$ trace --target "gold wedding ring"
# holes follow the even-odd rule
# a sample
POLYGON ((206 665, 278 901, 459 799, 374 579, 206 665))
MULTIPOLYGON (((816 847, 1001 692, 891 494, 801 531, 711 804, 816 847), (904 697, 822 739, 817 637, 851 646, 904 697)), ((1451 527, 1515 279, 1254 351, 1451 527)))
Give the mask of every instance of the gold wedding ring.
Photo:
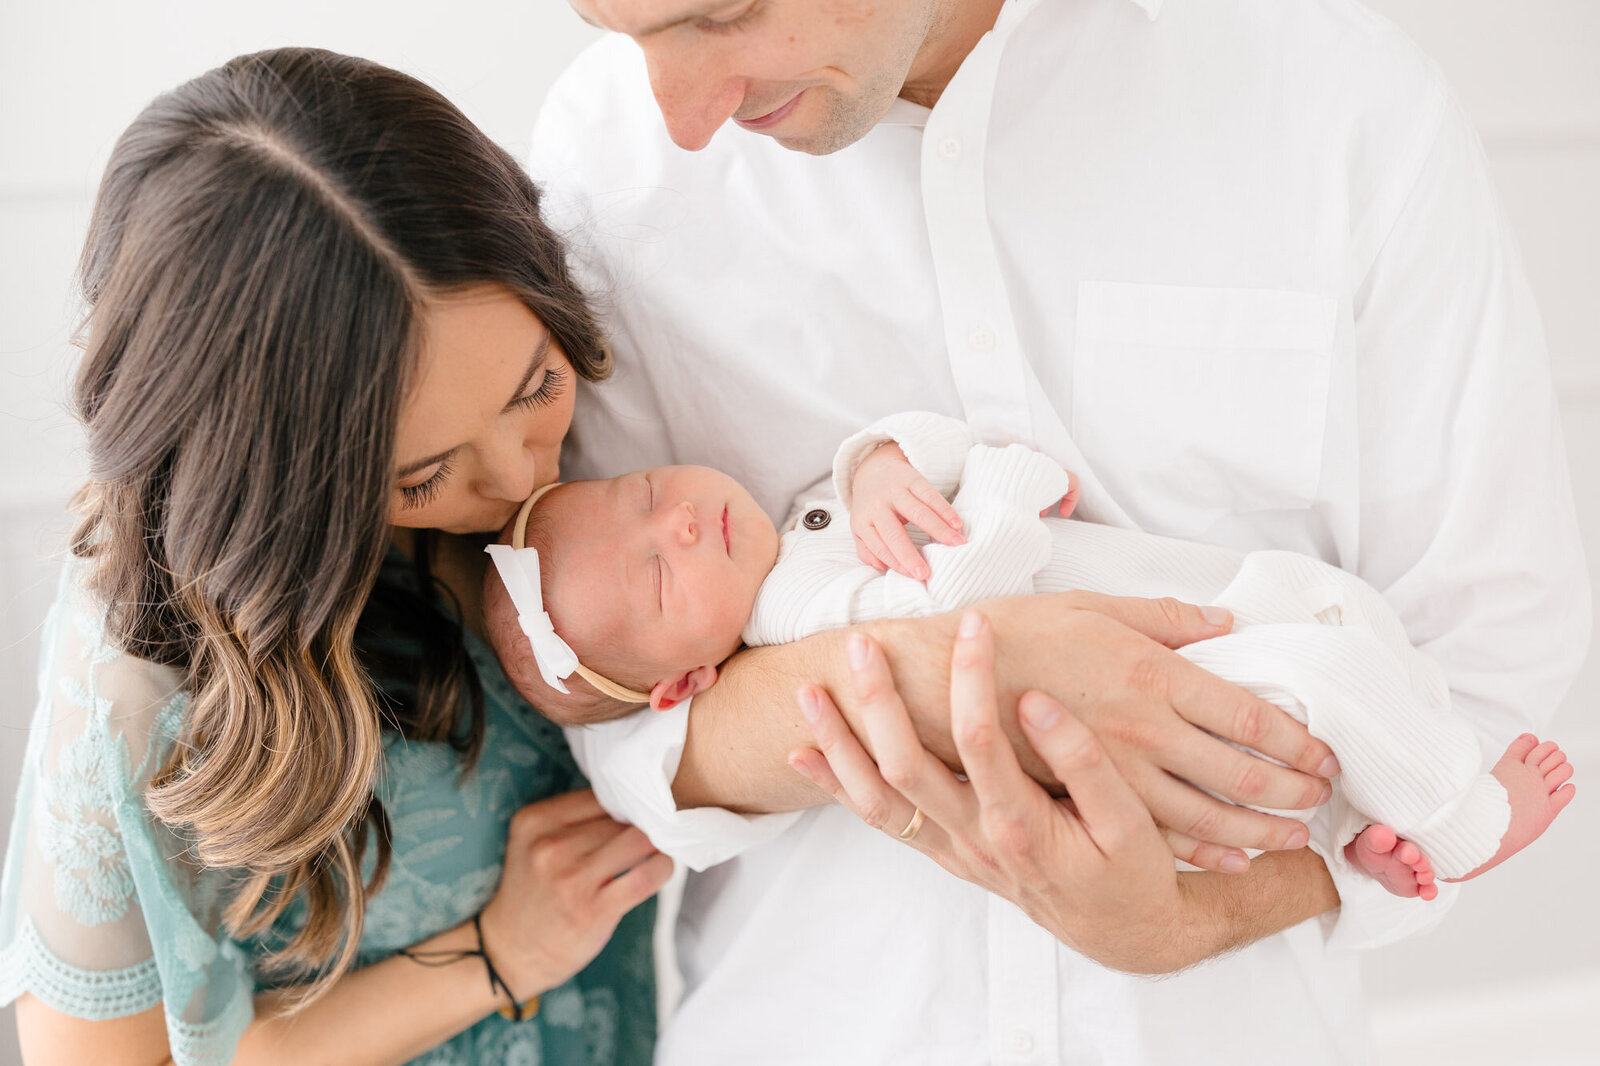
POLYGON ((917 835, 925 821, 924 812, 919 808, 915 808, 913 816, 905 828, 898 834, 898 838, 904 841, 910 841, 917 835))

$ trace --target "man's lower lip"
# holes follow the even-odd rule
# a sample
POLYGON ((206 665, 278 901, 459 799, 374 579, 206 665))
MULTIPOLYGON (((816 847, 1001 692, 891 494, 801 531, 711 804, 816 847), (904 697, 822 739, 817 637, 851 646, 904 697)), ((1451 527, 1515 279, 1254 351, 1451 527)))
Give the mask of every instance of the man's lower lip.
POLYGON ((750 130, 764 130, 777 124, 787 117, 794 109, 804 92, 798 93, 786 103, 779 108, 763 116, 751 120, 737 119, 733 120, 743 128, 750 130))

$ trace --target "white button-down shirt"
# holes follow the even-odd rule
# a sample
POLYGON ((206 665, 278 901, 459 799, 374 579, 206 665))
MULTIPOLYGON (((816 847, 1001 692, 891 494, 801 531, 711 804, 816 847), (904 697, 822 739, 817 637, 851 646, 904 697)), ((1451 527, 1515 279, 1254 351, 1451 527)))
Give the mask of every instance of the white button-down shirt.
MULTIPOLYGON (((618 373, 580 399, 566 474, 602 475, 667 461, 716 465, 742 480, 775 517, 823 475, 840 440, 890 411, 927 408, 964 419, 986 443, 1027 442, 1080 475, 1080 516, 1243 549, 1291 548, 1353 571, 1381 590, 1449 679, 1455 704, 1495 750, 1551 713, 1582 658, 1590 625, 1586 582, 1539 320, 1474 134, 1432 65, 1390 25, 1348 0, 1143 0, 1011 0, 931 111, 901 100, 863 141, 827 157, 804 156, 730 125, 700 154, 669 143, 633 44, 608 38, 583 55, 552 91, 535 138, 534 164, 608 314, 618 373)), ((837 808, 762 818, 673 809, 670 788, 688 719, 682 709, 570 734, 603 802, 692 868, 677 933, 688 992, 659 1047, 662 1063, 1328 1063, 1365 1061, 1368 1041, 1352 948, 1384 942, 1430 924, 1443 907, 1394 900, 1368 882, 1340 881, 1343 909, 1162 982, 1115 975, 1059 946, 1011 905, 962 882, 837 808)))

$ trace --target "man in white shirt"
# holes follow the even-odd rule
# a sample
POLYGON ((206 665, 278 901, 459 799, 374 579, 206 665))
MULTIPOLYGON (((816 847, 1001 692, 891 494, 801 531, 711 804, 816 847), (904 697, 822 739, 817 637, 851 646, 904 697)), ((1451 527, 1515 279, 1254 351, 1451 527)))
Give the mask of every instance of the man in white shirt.
MULTIPOLYGON (((719 466, 741 480, 774 515, 826 471, 834 442, 889 411, 927 408, 965 419, 985 443, 1027 442, 1080 475, 1080 516, 1245 550, 1282 548, 1319 556, 1375 584, 1449 678, 1454 703, 1494 751, 1553 711, 1588 643, 1587 587, 1538 318, 1474 134, 1432 65, 1390 26, 1349 0, 903 0, 573 0, 585 18, 628 35, 599 42, 554 87, 536 132, 534 160, 610 308, 618 374, 579 403, 567 472, 602 475, 670 460, 719 466)), ((1340 1063, 1370 1056, 1352 948, 1386 942, 1436 921, 1445 905, 1401 902, 1356 879, 1338 879, 1339 912, 1273 932, 1318 910, 1277 904, 1328 875, 1298 861, 1258 904, 1276 917, 1262 926, 1240 906, 1241 950, 1159 983, 1123 976, 1065 949, 1008 903, 954 878, 838 807, 759 817, 726 812, 801 808, 782 754, 808 737, 793 709, 712 715, 695 701, 674 711, 571 736, 603 802, 693 869, 678 932, 688 994, 662 1036, 662 1062, 1340 1063)), ((1180 782, 1112 751, 1156 818, 1175 826, 1180 782)), ((1243 832, 1209 832, 1211 813, 1181 820, 1189 836, 1245 845, 1243 832)))

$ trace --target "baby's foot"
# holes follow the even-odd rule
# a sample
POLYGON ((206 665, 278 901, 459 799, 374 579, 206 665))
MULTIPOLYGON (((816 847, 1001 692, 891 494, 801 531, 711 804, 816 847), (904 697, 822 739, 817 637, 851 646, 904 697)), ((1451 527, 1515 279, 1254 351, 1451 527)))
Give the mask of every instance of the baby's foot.
POLYGON ((1574 796, 1576 787, 1567 783, 1573 771, 1564 754, 1554 742, 1541 743, 1532 734, 1523 734, 1513 741, 1491 772, 1506 789, 1511 807, 1510 823, 1494 856, 1485 863, 1457 880, 1468 880, 1499 864, 1539 837, 1574 796))
POLYGON ((1394 895, 1405 898, 1420 897, 1426 901, 1434 899, 1438 893, 1431 864, 1415 844, 1398 838, 1392 828, 1382 825, 1371 825, 1345 848, 1346 859, 1355 867, 1375 879, 1394 895))

